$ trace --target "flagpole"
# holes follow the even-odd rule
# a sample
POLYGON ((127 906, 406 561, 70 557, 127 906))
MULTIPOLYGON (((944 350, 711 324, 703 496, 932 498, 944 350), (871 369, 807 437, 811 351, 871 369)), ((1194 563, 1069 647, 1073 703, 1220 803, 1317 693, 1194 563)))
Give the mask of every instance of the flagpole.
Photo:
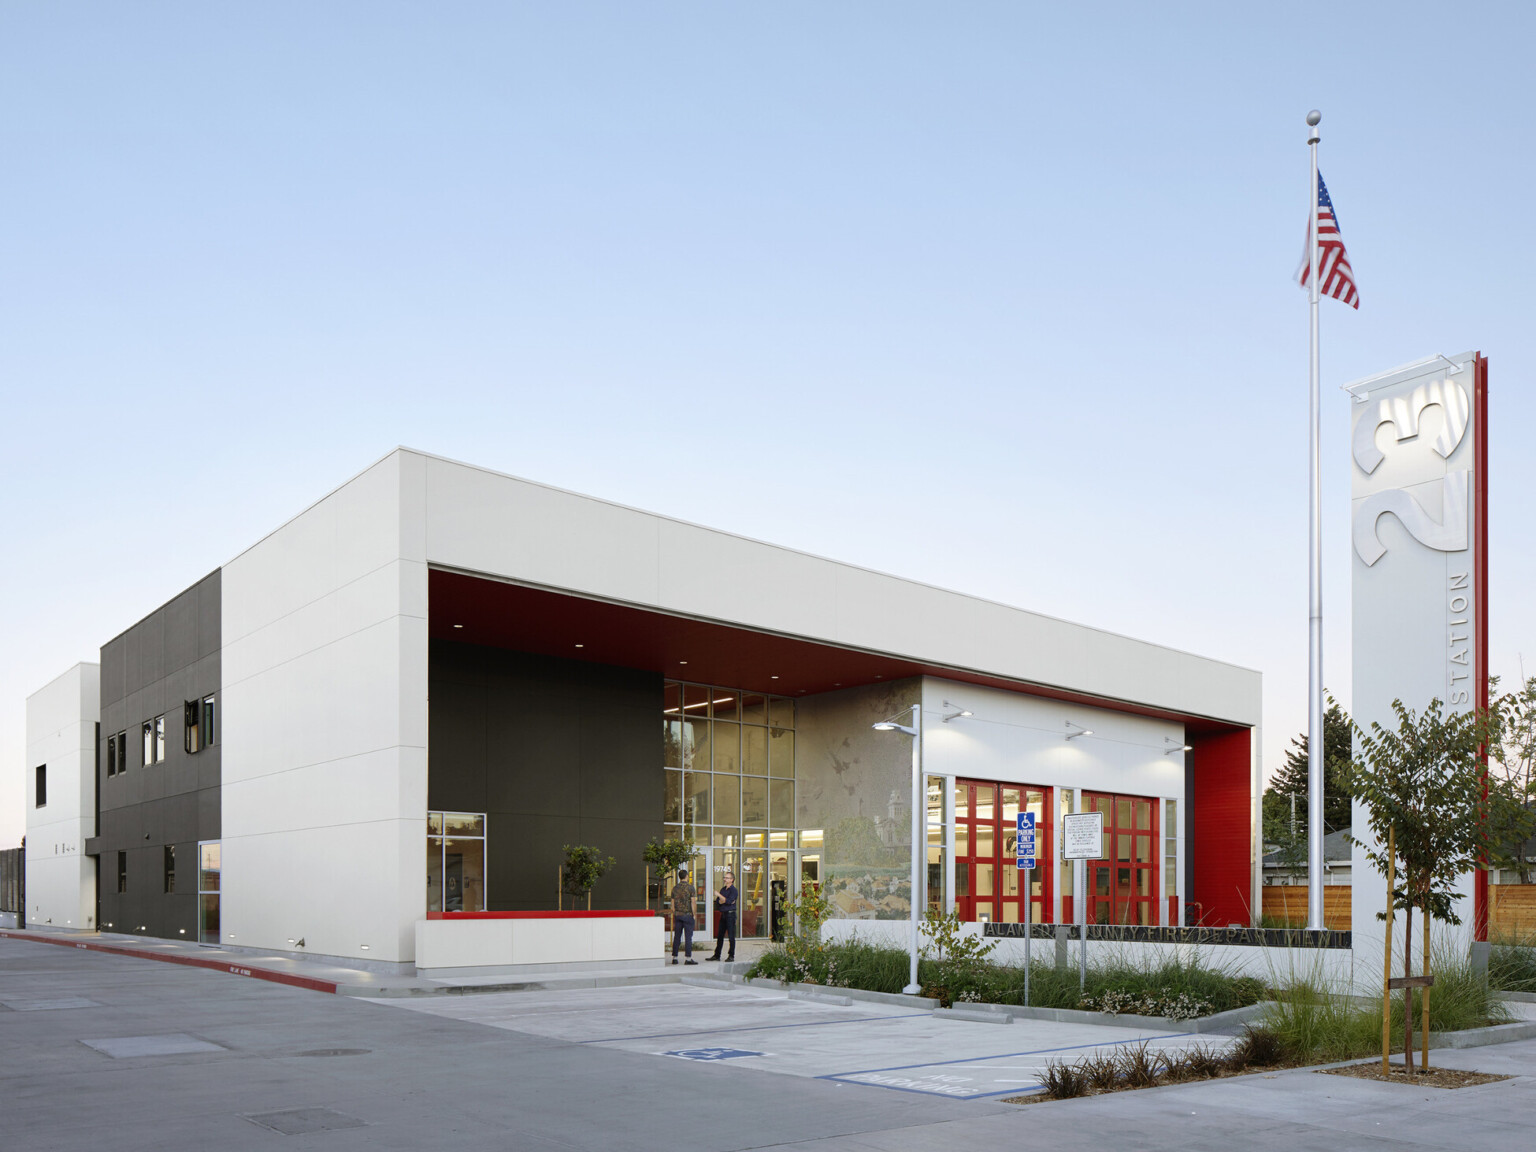
POLYGON ((1308 929, 1324 929, 1323 888, 1323 825, 1324 763, 1321 560, 1319 290, 1319 193, 1318 154, 1320 111, 1313 110, 1306 116, 1311 163, 1311 209, 1309 299, 1310 309, 1310 486, 1308 776, 1308 929))

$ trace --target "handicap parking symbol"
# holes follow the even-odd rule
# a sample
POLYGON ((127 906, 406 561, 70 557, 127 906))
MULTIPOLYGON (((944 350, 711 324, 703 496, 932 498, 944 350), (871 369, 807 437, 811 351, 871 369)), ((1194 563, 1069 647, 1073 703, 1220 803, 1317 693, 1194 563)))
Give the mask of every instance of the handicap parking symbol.
POLYGON ((719 1047, 704 1047, 663 1052, 663 1055, 698 1061, 717 1061, 762 1056, 766 1054, 762 1052, 719 1047))

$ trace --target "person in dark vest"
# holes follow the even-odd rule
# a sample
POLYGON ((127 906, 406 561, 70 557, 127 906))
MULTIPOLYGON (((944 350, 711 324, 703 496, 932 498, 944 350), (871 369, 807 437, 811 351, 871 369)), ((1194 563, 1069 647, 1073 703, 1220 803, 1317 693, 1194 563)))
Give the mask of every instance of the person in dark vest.
POLYGON ((720 911, 719 929, 716 934, 715 951, 709 959, 716 961, 721 960, 721 949, 727 936, 731 945, 726 961, 733 962, 737 938, 736 915, 739 892, 734 883, 733 873, 726 871, 724 878, 724 884, 715 895, 715 904, 720 911))
POLYGON ((686 965, 697 965, 692 959, 692 943, 695 925, 693 910, 696 893, 694 887, 687 881, 688 871, 684 866, 678 870, 678 880, 670 891, 669 901, 673 916, 672 965, 678 964, 679 943, 685 941, 686 965))

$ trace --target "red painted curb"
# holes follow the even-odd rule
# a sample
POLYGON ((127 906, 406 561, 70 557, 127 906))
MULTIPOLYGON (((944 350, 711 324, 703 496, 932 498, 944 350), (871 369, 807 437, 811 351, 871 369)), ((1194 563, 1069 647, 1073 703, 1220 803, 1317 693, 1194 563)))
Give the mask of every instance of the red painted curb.
POLYGON ((338 987, 337 983, 265 969, 206 958, 164 953, 95 941, 78 940, 0 929, 0 938, 11 938, 102 952, 207 969, 319 992, 336 994, 338 987))

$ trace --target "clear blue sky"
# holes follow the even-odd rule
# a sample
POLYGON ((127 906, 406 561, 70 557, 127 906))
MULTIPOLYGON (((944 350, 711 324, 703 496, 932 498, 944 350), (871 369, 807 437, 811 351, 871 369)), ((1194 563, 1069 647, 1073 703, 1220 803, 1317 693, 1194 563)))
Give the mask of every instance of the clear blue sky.
POLYGON ((1532 18, 1526 6, 1249 5, 430 3, 24 3, 0 2, 0 393, 0 718, 0 845, 20 838, 25 695, 398 443, 1256 667, 1264 673, 1266 769, 1306 717, 1306 296, 1291 282, 1308 208, 1304 113, 1323 109, 1323 166, 1361 287, 1361 312, 1323 302, 1329 684, 1348 700, 1347 381, 1423 356, 1479 348, 1491 357, 1493 668, 1513 677, 1522 652, 1535 672, 1532 405, 1532 18))

